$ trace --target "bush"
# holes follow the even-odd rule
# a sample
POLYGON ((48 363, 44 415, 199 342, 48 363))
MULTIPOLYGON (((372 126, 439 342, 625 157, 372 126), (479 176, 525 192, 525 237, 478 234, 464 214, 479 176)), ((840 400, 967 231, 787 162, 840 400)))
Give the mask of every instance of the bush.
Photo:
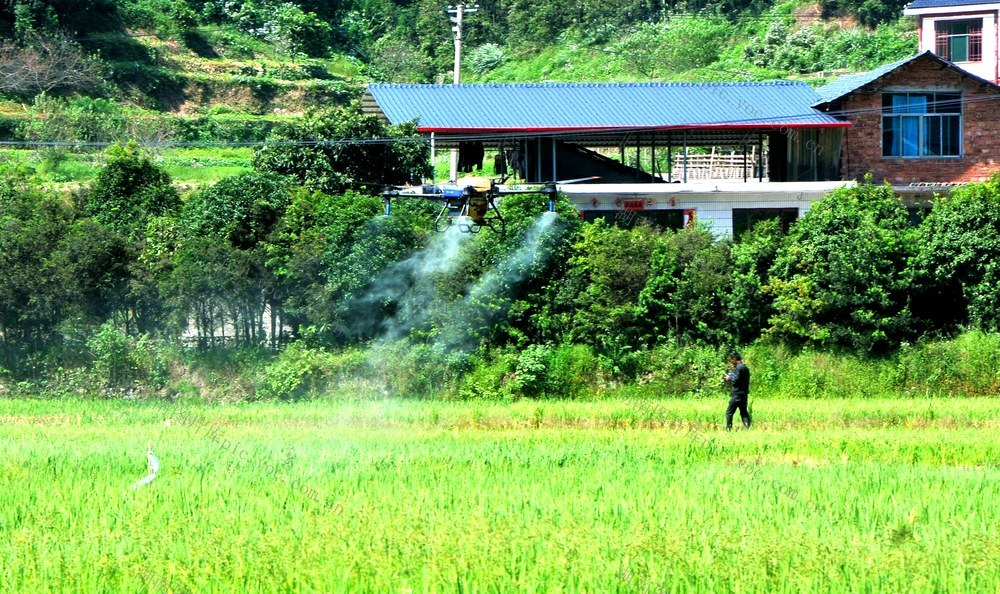
POLYGON ((682 345, 676 341, 659 345, 650 350, 639 377, 639 383, 651 386, 659 393, 666 396, 710 396, 722 393, 725 387, 721 379, 725 369, 725 356, 727 349, 720 347, 693 345, 682 345))
POLYGON ((731 262, 729 241, 718 241, 707 228, 698 227, 664 235, 666 240, 652 255, 652 272, 639 298, 639 304, 644 310, 647 327, 653 330, 647 344, 654 344, 672 338, 687 342, 706 342, 716 344, 726 339, 725 296, 731 292, 731 262))
POLYGON ((922 295, 919 314, 929 318, 934 327, 952 330, 959 325, 969 324, 987 330, 1000 330, 1000 264, 997 260, 1000 249, 1000 173, 983 184, 972 184, 954 189, 948 197, 937 200, 932 210, 920 227, 919 238, 918 272, 922 295))
POLYGON ((112 322, 106 322, 86 343, 93 357, 93 374, 105 388, 131 388, 141 385, 145 387, 159 388, 164 386, 168 378, 167 360, 159 346, 146 335, 132 337, 119 330, 112 322))
POLYGON ((471 370, 462 376, 457 393, 461 399, 512 400, 520 398, 544 398, 575 399, 585 397, 602 383, 603 374, 599 361, 591 347, 584 345, 566 345, 558 346, 534 344, 520 350, 506 350, 493 353, 489 358, 473 357, 471 370))
POLYGON ((282 350, 278 358, 266 367, 258 384, 256 395, 262 398, 276 398, 282 400, 297 400, 309 395, 314 395, 323 385, 326 378, 324 350, 318 349, 310 349, 301 343, 297 342, 288 345, 282 350))
POLYGON ((380 191, 384 184, 403 184, 423 177, 428 171, 429 147, 422 142, 415 142, 416 129, 413 125, 393 126, 386 124, 376 116, 363 114, 360 104, 352 104, 351 108, 335 108, 307 115, 300 121, 283 126, 272 139, 280 142, 266 145, 255 152, 254 165, 259 171, 293 175, 307 188, 332 193, 341 192, 351 187, 364 184, 371 191, 380 191), (370 144, 343 142, 348 139, 368 139, 373 138, 395 138, 399 142, 370 144), (292 140, 291 146, 283 143, 292 140), (295 141, 309 141, 301 144, 295 141))
POLYGON ((369 351, 368 365, 373 380, 380 389, 382 396, 429 399, 454 397, 458 384, 458 379, 471 368, 470 359, 463 353, 449 352, 431 345, 414 343, 405 339, 374 345, 369 351))
POLYGON ((98 222, 132 239, 138 238, 145 230, 147 222, 153 217, 176 211, 181 205, 180 197, 172 185, 168 174, 152 162, 151 157, 134 145, 123 146, 117 145, 107 149, 108 162, 98 174, 86 200, 87 209, 98 222))
POLYGON ((223 118, 207 116, 192 118, 175 118, 170 122, 179 140, 185 142, 220 142, 253 143, 263 142, 277 124, 272 120, 255 119, 223 118))
POLYGON ((655 23, 644 23, 607 49, 626 65, 628 69, 649 78, 656 78, 697 68, 705 67, 717 61, 728 37, 730 28, 722 19, 700 18, 685 18, 655 23))
POLYGON ((471 65, 472 71, 478 75, 482 75, 500 66, 506 61, 507 57, 504 48, 494 43, 488 43, 473 49, 469 54, 469 60, 471 65))
POLYGON ((230 245, 245 250, 254 248, 267 237, 278 222, 291 198, 289 191, 289 180, 279 175, 253 172, 249 172, 225 178, 198 193, 185 205, 182 218, 185 232, 193 237, 211 236, 226 240, 230 245))
POLYGON ((1000 359, 1000 333, 993 332, 969 331, 949 340, 939 341, 922 341, 912 345, 904 344, 894 356, 895 369, 892 377, 893 385, 898 393, 915 396, 932 395, 975 396, 994 396, 1000 393, 1000 370, 995 362, 1000 359))
POLYGON ((519 359, 515 352, 499 352, 488 358, 475 356, 470 359, 471 369, 461 376, 457 392, 458 398, 465 400, 492 400, 511 401, 516 399, 520 396, 515 393, 514 386, 515 369, 519 359))
POLYGON ((770 272, 771 280, 764 290, 773 295, 775 311, 767 335, 793 345, 810 345, 828 348, 845 348, 855 353, 884 353, 915 334, 916 326, 909 308, 911 277, 909 262, 915 251, 915 242, 906 209, 888 185, 878 186, 864 184, 854 188, 841 188, 817 203, 789 232, 782 244, 770 272))
POLYGON ((770 318, 776 313, 772 297, 763 290, 770 281, 769 271, 775 260, 784 236, 779 220, 762 221, 742 236, 741 241, 732 247, 732 266, 730 274, 730 291, 725 291, 724 304, 730 335, 736 344, 746 344, 758 338, 768 326, 770 318))

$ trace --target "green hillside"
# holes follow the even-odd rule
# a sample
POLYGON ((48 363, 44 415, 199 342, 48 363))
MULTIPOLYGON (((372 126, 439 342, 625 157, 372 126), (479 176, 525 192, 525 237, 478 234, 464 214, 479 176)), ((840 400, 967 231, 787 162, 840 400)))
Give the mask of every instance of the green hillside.
MULTIPOLYGON (((19 0, 0 6, 0 35, 4 48, 1 68, 9 74, 28 64, 33 76, 5 76, 0 87, 7 117, 19 117, 36 95, 101 97, 121 105, 185 117, 216 116, 223 105, 228 116, 265 117, 294 115, 315 107, 347 102, 369 81, 412 82, 450 82, 453 59, 452 26, 441 2, 426 0, 359 0, 340 2, 258 0, 245 2, 172 0, 19 0)), ((793 77, 820 78, 835 72, 864 69, 914 53, 917 39, 911 22, 900 19, 902 1, 840 2, 774 4, 764 1, 661 2, 633 0, 613 3, 583 0, 568 8, 564 3, 520 0, 485 0, 465 18, 463 74, 466 81, 752 80, 793 77)))

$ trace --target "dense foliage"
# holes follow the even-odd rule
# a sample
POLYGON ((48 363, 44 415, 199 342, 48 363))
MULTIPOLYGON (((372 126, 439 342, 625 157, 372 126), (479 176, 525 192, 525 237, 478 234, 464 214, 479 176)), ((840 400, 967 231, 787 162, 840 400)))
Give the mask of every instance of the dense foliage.
MULTIPOLYGON (((181 0, 16 0, 0 7, 0 72, 6 72, 0 92, 23 98, 39 93, 81 93, 141 100, 143 95, 161 108, 170 106, 188 83, 205 84, 207 78, 182 71, 193 62, 171 60, 160 44, 146 44, 143 34, 177 42, 194 57, 210 60, 224 56, 244 60, 231 73, 263 101, 283 91, 279 81, 314 80, 313 89, 328 96, 332 59, 345 56, 359 65, 363 79, 402 82, 438 82, 449 80, 453 64, 453 35, 445 5, 429 0, 348 0, 335 2, 262 0, 244 2, 181 0), (252 62, 267 57, 270 65, 253 66, 252 62), (28 70, 32 76, 10 76, 28 70)), ((819 4, 779 4, 769 0, 692 0, 687 2, 636 0, 621 2, 583 1, 572 4, 518 0, 486 0, 464 18, 464 74, 474 80, 759 79, 843 69, 865 69, 912 54, 917 46, 911 22, 900 20, 902 3, 896 0, 829 0, 819 4)), ((206 69, 213 79, 219 68, 206 69)))
MULTIPOLYGON (((916 227, 889 187, 866 184, 837 191, 817 204, 784 235, 777 224, 761 223, 735 243, 698 226, 672 231, 645 224, 582 223, 571 205, 561 198, 551 214, 541 194, 509 195, 502 202, 508 234, 434 232, 435 204, 423 199, 396 199, 391 216, 385 216, 380 198, 344 188, 344 183, 318 184, 310 171, 256 171, 226 178, 181 200, 165 172, 139 148, 109 148, 98 179, 70 201, 38 191, 24 174, 8 165, 2 178, 0 317, 4 368, 21 378, 90 361, 107 384, 161 381, 163 366, 157 348, 297 345, 280 356, 261 384, 262 395, 291 396, 326 372, 325 353, 368 347, 369 357, 347 367, 380 379, 389 391, 429 395, 453 388, 468 396, 576 394, 597 383, 626 381, 679 366, 707 380, 719 351, 763 338, 792 349, 813 348, 871 356, 888 353, 922 338, 968 329, 997 330, 997 267, 992 256, 1000 249, 1000 178, 954 190, 916 227)), ((350 145, 354 162, 382 162, 388 169, 365 173, 391 178, 393 162, 423 166, 418 142, 350 145)), ((294 135, 305 138, 315 128, 309 120, 294 135)), ((280 158, 265 147, 260 164, 280 158)), ((323 143, 298 149, 324 154, 323 143)), ((330 120, 350 126, 351 116, 330 120)))

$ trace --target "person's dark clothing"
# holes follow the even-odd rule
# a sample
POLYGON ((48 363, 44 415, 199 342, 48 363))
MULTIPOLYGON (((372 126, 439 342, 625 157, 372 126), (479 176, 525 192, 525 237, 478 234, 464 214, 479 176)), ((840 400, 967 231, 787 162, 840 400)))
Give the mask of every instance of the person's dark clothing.
POLYGON ((479 141, 460 142, 459 145, 458 169, 462 172, 469 173, 473 172, 473 169, 482 170, 485 153, 485 149, 483 143, 479 141))
POLYGON ((741 360, 729 375, 729 380, 732 386, 731 391, 731 399, 726 411, 726 429, 730 430, 732 426, 732 420, 735 412, 738 408, 744 427, 749 428, 752 420, 748 409, 748 401, 750 378, 750 372, 747 366, 741 360))
POLYGON ((738 397, 746 399, 749 393, 750 375, 750 370, 742 361, 737 363, 733 371, 730 375, 730 381, 732 386, 731 393, 732 397, 736 398, 738 397))
POLYGON ((734 413, 739 409, 741 420, 745 428, 750 428, 751 422, 751 418, 747 406, 748 406, 747 397, 738 400, 736 396, 733 396, 730 401, 726 411, 726 430, 731 430, 734 413))

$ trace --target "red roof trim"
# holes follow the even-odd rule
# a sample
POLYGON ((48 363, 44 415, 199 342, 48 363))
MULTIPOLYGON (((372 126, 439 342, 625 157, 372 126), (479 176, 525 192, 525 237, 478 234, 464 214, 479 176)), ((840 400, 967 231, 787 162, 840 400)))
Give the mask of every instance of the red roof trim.
POLYGON ((716 130, 733 130, 766 129, 772 130, 794 128, 806 129, 811 128, 841 128, 852 127, 851 123, 847 121, 835 123, 778 123, 756 124, 714 124, 679 126, 646 126, 624 127, 536 127, 514 128, 460 128, 418 127, 418 131, 422 133, 512 133, 523 132, 527 133, 574 132, 614 132, 633 131, 637 132, 648 131, 678 131, 707 129, 716 130))

